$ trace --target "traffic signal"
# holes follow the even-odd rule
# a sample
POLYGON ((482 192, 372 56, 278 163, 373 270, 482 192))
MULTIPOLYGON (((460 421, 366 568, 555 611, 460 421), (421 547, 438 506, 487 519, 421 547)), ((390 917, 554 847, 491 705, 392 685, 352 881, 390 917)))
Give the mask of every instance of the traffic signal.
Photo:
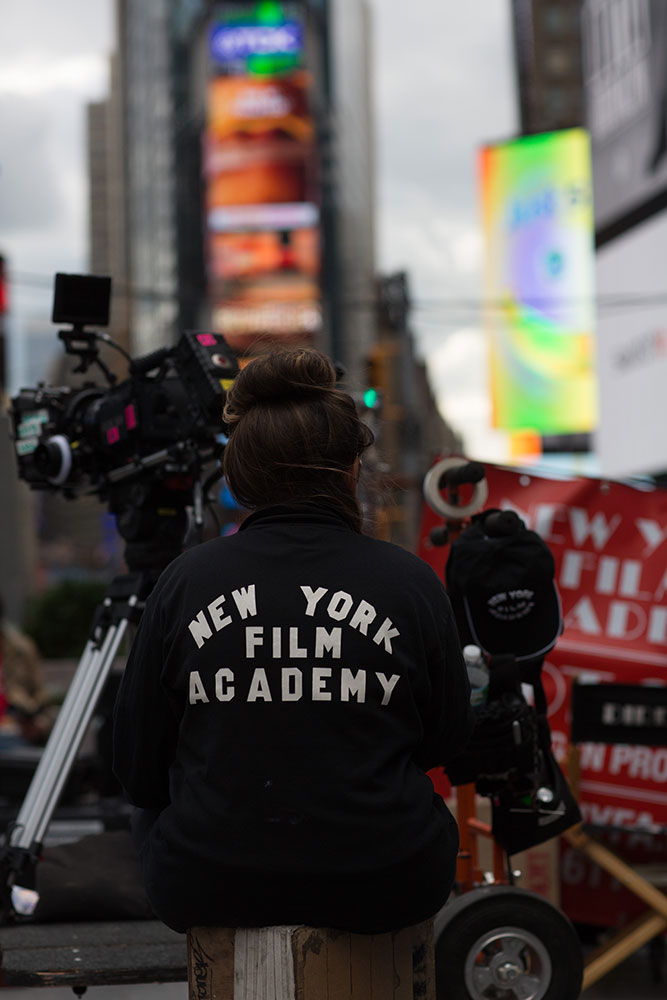
POLYGON ((379 395, 377 389, 374 387, 367 387, 362 394, 363 403, 366 409, 374 410, 379 404, 379 395))

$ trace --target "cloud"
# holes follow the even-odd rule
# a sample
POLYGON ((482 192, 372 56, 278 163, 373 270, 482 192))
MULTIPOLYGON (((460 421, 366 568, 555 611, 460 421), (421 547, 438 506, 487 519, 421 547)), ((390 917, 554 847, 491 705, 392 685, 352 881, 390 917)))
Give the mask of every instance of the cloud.
MULTIPOLYGON (((58 5, 41 0, 21 0, 20 4, 4 5, 0 50, 0 128, 3 138, 0 162, 0 251, 7 255, 11 272, 21 271, 48 277, 54 269, 83 264, 86 250, 87 174, 85 143, 85 102, 102 98, 108 89, 108 53, 111 35, 111 5, 109 0, 59 0, 58 5)), ((29 288, 15 289, 12 301, 24 307, 31 297, 29 288)), ((42 298, 37 291, 34 298, 42 309, 42 298)))
POLYGON ((53 103, 67 94, 86 100, 93 99, 94 94, 99 99, 108 93, 108 67, 97 53, 84 53, 68 58, 60 58, 47 62, 36 53, 5 57, 0 68, 0 93, 15 95, 47 95, 53 103))
POLYGON ((39 59, 44 66, 54 60, 65 60, 93 52, 110 51, 112 35, 112 0, 21 0, 2 4, 2 31, 0 35, 0 63, 4 65, 18 54, 30 60, 39 59))
POLYGON ((407 270, 414 302, 411 324, 445 417, 464 435, 467 447, 496 454, 499 446, 497 435, 491 432, 484 343, 479 312, 482 297, 482 240, 478 204, 477 152, 482 144, 514 136, 517 128, 511 33, 511 5, 505 0, 466 0, 465 4, 412 0, 371 0, 375 38, 373 54, 377 144, 378 266, 382 271, 407 270))
POLYGON ((487 386, 488 374, 488 358, 487 341, 484 331, 478 327, 460 327, 426 357, 432 382, 436 388, 436 396, 439 408, 443 416, 464 439, 468 456, 481 460, 500 461, 507 457, 507 434, 491 430, 491 403, 487 386))

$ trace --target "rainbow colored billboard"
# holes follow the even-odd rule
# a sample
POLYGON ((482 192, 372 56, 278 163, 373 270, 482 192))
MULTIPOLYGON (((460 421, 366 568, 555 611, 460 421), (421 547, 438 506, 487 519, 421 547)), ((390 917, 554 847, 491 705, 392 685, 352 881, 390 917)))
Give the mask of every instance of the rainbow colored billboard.
POLYGON ((484 146, 480 151, 480 189, 485 247, 485 275, 486 321, 490 344, 490 382, 494 428, 506 430, 532 430, 544 435, 591 432, 597 422, 594 346, 594 237, 589 136, 584 129, 575 128, 484 146))

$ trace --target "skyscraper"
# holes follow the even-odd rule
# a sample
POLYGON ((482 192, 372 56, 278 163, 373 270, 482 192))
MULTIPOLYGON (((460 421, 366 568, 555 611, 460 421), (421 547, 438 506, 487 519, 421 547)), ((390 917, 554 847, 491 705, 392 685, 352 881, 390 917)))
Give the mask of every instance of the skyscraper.
POLYGON ((562 129, 582 125, 584 120, 581 55, 581 12, 582 0, 512 0, 512 13, 516 71, 521 133, 525 135, 562 129))
POLYGON ((375 334, 373 144, 369 75, 368 12, 366 0, 303 0, 217 3, 210 0, 116 0, 117 52, 111 105, 121 107, 124 185, 126 277, 120 260, 108 262, 116 282, 129 285, 129 322, 132 350, 139 354, 173 341, 184 328, 211 327, 221 330, 237 348, 252 351, 265 342, 307 342, 322 348, 358 376, 375 334))

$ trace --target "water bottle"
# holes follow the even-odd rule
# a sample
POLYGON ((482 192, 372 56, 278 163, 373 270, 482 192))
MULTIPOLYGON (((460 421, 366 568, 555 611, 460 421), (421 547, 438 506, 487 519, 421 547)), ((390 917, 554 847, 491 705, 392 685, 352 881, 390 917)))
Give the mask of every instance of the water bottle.
POLYGON ((463 647, 463 655, 471 687, 471 706, 476 707, 485 703, 489 684, 489 670, 481 650, 478 646, 470 644, 463 647))

